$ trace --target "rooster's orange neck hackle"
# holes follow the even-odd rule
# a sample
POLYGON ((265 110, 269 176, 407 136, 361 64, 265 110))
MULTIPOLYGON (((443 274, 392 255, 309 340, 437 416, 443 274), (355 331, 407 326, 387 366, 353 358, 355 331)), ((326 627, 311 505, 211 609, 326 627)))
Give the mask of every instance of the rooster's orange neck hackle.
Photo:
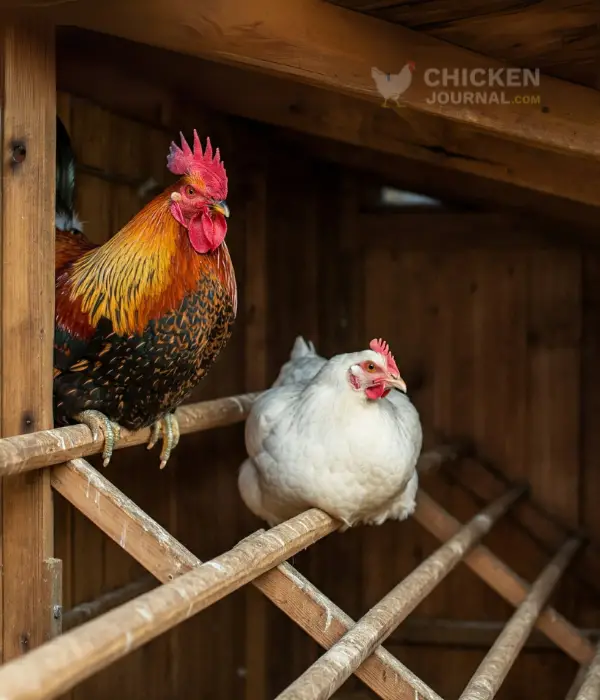
POLYGON ((229 291, 235 313, 237 306, 237 295, 234 271, 225 240, 214 250, 200 255, 193 249, 186 227, 175 219, 171 210, 173 203, 171 195, 189 183, 209 189, 222 199, 227 194, 227 182, 224 167, 217 150, 214 156, 209 142, 203 155, 197 135, 194 131, 194 152, 190 149, 182 135, 182 150, 172 144, 168 160, 170 171, 183 175, 178 182, 156 197, 110 240, 100 247, 95 247, 73 261, 66 260, 63 272, 57 277, 56 312, 58 324, 81 339, 91 337, 102 316, 111 321, 114 332, 120 335, 141 334, 150 320, 157 319, 177 309, 185 297, 195 291, 202 275, 215 276, 229 291))

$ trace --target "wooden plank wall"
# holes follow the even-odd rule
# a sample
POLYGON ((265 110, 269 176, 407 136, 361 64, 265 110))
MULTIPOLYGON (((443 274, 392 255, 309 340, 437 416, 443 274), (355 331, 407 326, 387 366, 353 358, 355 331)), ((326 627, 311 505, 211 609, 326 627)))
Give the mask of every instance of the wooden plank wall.
MULTIPOLYGON (((275 377, 297 334, 310 338, 324 355, 361 348, 375 335, 387 338, 406 377, 423 378, 414 395, 431 443, 435 431, 472 436, 483 453, 509 477, 528 479, 536 499, 568 526, 584 525, 600 541, 600 521, 596 504, 600 480, 597 464, 600 369, 600 255, 550 241, 530 224, 496 215, 426 211, 395 214, 358 212, 362 184, 356 175, 279 150, 239 148, 237 125, 221 116, 217 125, 200 112, 178 125, 171 115, 168 126, 124 118, 86 100, 60 94, 59 111, 72 136, 80 162, 78 205, 89 236, 100 243, 106 239, 151 197, 143 183, 166 183, 165 157, 169 141, 181 126, 195 125, 221 147, 230 177, 231 224, 228 238, 240 287, 240 315, 232 341, 192 400, 206 399, 264 387, 275 377)), ((80 686, 71 695, 75 700, 138 699, 269 700, 318 657, 319 650, 297 627, 254 591, 240 591, 80 686)), ((244 455, 241 425, 184 438, 164 471, 158 470, 158 449, 117 451, 105 474, 202 559, 215 556, 261 525, 244 509, 237 492, 237 469, 244 455)), ((438 545, 413 522, 336 534, 296 557, 293 563, 351 615, 358 617, 438 545)), ((56 554, 64 559, 65 604, 67 608, 137 578, 143 572, 124 552, 56 497, 56 554)), ((430 640, 409 646, 398 632, 387 646, 444 697, 457 697, 484 654, 484 647, 453 647, 430 640)), ((414 614, 417 618, 506 621, 511 609, 466 570, 460 567, 414 614)), ((524 652, 499 695, 500 699, 563 698, 576 667, 559 652, 534 650, 524 652)), ((539 550, 509 521, 489 537, 490 543, 522 575, 533 578, 545 561, 539 550)), ((587 626, 600 625, 596 592, 568 580, 559 597, 558 608, 587 626)), ((473 499, 441 477, 427 486, 453 514, 465 519, 477 510, 473 499)), ((372 697, 355 680, 350 680, 336 697, 372 697)))

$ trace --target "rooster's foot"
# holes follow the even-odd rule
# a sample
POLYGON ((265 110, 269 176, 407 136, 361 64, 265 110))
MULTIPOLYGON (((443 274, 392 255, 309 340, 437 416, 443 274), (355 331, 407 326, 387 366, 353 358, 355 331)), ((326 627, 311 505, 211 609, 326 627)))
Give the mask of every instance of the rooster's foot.
POLYGON ((114 445, 120 436, 121 428, 118 424, 109 420, 110 419, 98 410, 84 410, 73 418, 85 425, 90 429, 93 439, 96 440, 102 432, 104 440, 104 446, 102 454, 104 468, 108 465, 112 456, 114 445))
POLYGON ((152 426, 152 431, 150 441, 148 442, 147 449, 152 449, 156 444, 162 432, 162 438, 163 444, 160 456, 160 470, 165 467, 172 451, 177 445, 179 441, 180 435, 179 425, 175 416, 171 413, 166 415, 161 419, 155 422, 152 426))

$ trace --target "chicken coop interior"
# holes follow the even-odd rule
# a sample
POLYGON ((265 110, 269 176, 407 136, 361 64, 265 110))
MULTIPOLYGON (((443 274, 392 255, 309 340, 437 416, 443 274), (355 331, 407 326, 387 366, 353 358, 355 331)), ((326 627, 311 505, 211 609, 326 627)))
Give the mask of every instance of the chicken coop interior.
POLYGON ((1 700, 188 700, 365 700, 378 697, 394 700, 600 700, 600 259, 598 240, 600 161, 600 8, 596 2, 431 2, 164 0, 41 2, 4 0, 0 66, 2 147, 0 332, 1 700), (76 157, 75 207, 89 241, 102 245, 177 179, 166 167, 170 142, 208 136, 227 167, 227 242, 237 281, 238 305, 232 336, 208 373, 176 413, 182 438, 161 470, 158 447, 146 449, 150 429, 122 434, 108 467, 102 464, 103 441, 82 424, 54 428, 52 413, 56 165, 62 162, 61 124, 76 157), (240 496, 237 474, 246 456, 243 425, 254 400, 272 385, 300 335, 326 358, 367 348, 372 337, 387 339, 424 428, 416 511, 405 520, 339 530, 341 522, 315 507, 273 528, 251 513, 240 496), (541 71, 538 86, 427 85, 426 69, 493 72, 508 67, 541 71), (471 90, 505 92, 509 101, 466 102, 442 96, 471 90))

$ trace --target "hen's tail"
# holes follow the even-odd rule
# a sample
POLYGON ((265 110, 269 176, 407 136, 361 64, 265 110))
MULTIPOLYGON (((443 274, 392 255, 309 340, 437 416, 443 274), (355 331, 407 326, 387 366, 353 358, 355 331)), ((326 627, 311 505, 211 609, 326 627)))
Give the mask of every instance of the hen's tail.
POLYGON ((315 355, 316 353, 314 344, 310 341, 307 342, 302 336, 297 336, 289 358, 293 361, 305 356, 310 355, 315 355))
POLYGON ((304 384, 310 381, 327 361, 317 354, 314 345, 311 341, 306 341, 302 336, 298 336, 295 341, 290 356, 290 360, 283 365, 277 378, 273 384, 272 387, 294 384, 304 384))

